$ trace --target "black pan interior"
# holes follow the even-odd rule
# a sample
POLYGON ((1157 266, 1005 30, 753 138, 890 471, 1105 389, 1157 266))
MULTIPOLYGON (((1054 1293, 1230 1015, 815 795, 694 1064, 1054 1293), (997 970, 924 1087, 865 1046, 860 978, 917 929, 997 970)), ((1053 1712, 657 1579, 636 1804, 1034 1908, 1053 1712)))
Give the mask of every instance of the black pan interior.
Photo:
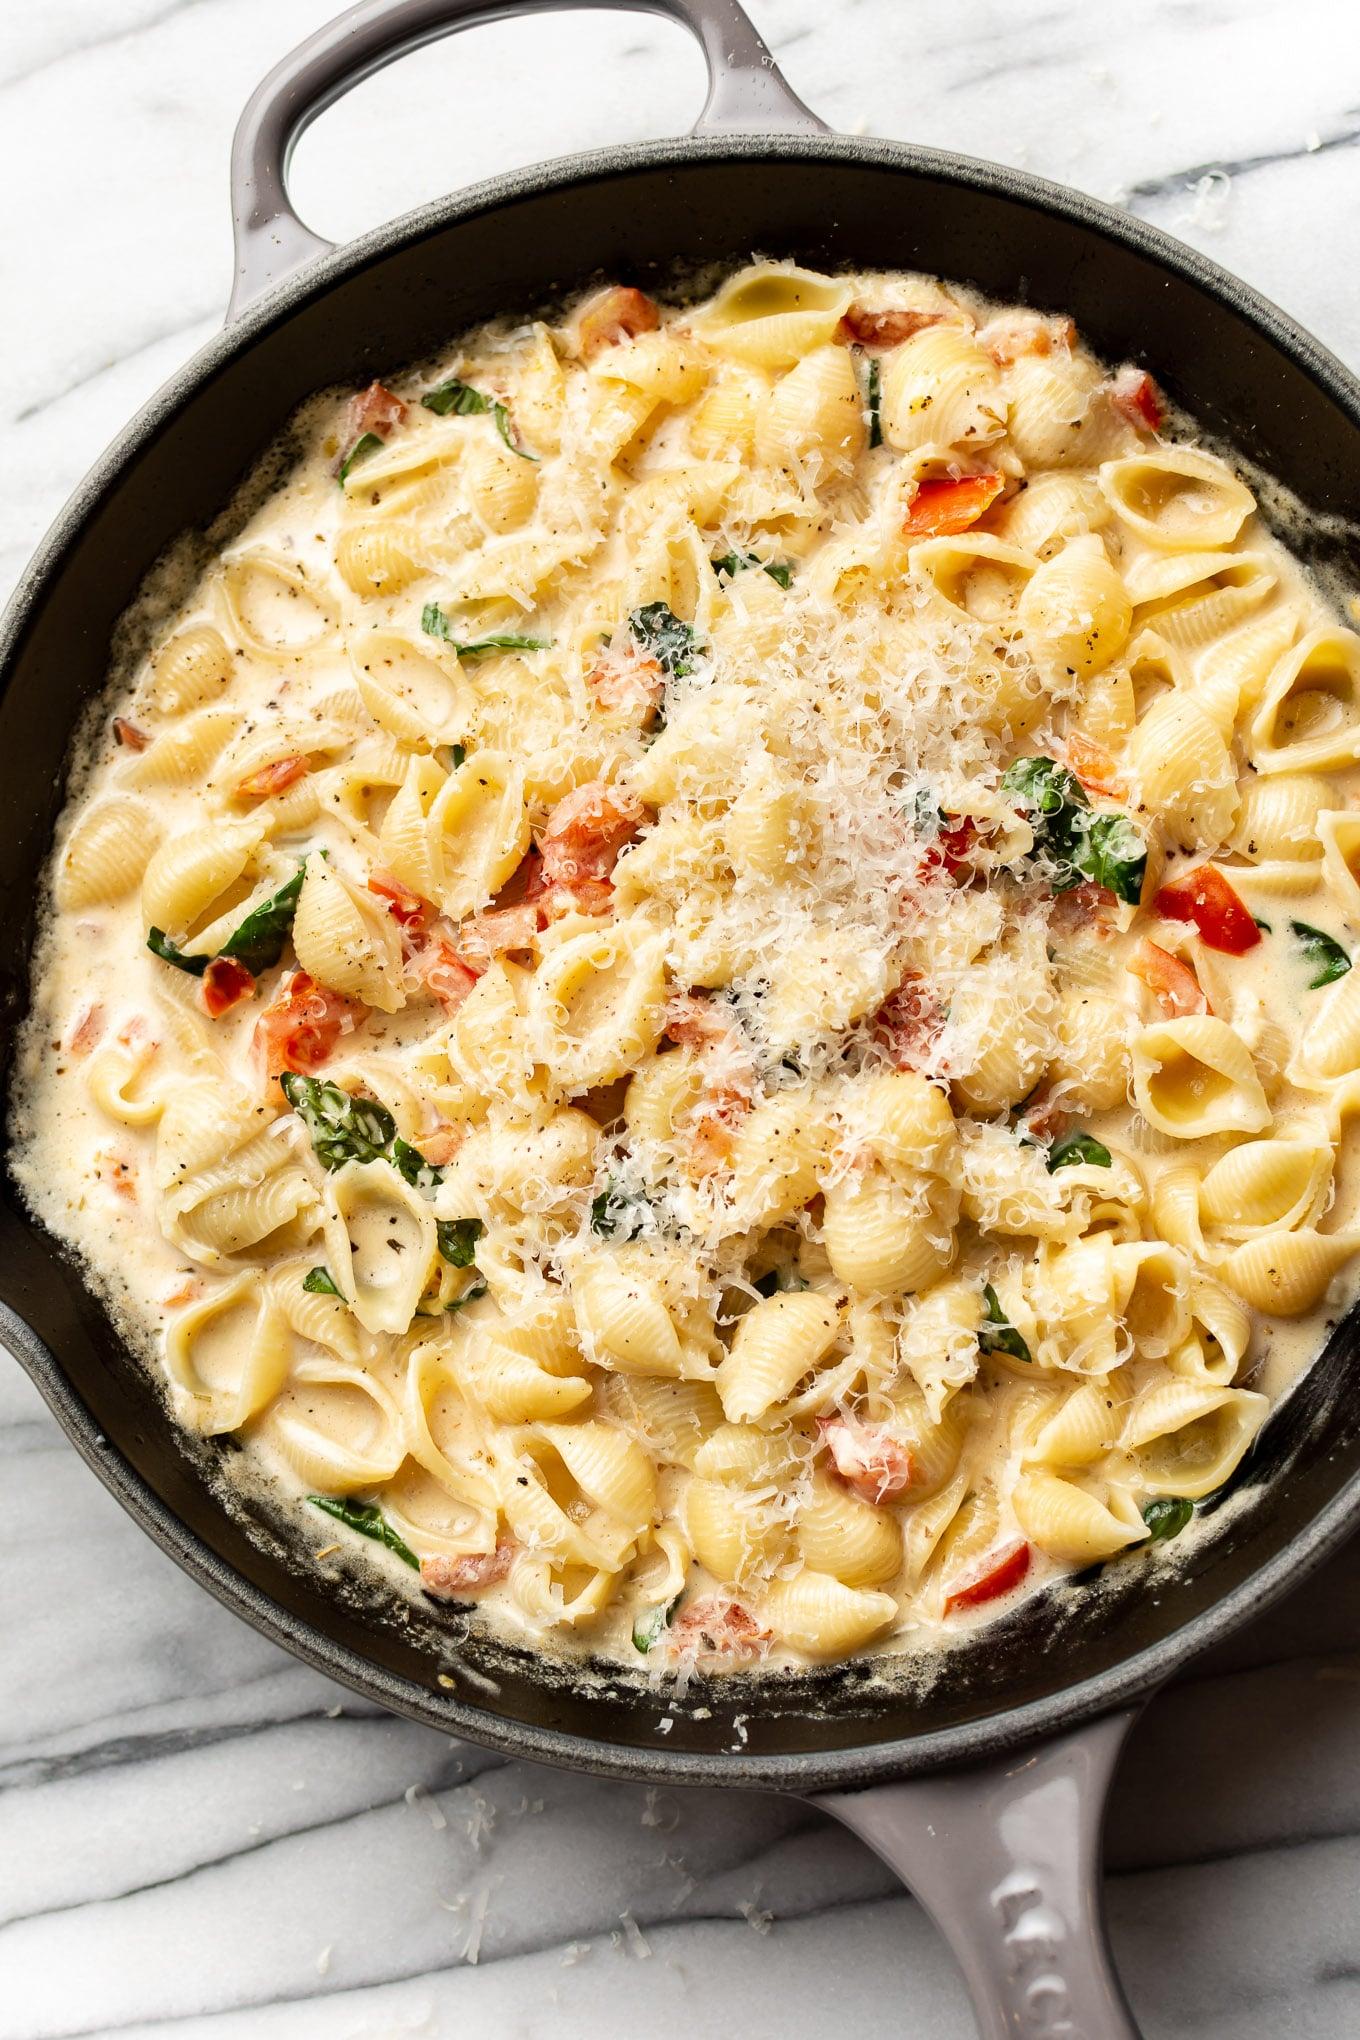
MULTIPOLYGON (((463 327, 511 308, 537 308, 600 273, 656 288, 683 268, 767 252, 830 268, 845 264, 914 268, 968 280, 1000 298, 1070 312, 1099 353, 1145 361, 1186 409, 1329 518, 1349 518, 1360 494, 1360 415, 1354 386, 1332 360, 1191 256, 1167 268, 1154 253, 1157 237, 1032 181, 882 144, 801 141, 666 146, 596 159, 561 183, 540 173, 504 183, 360 245, 330 266, 331 282, 294 286, 244 323, 245 348, 220 343, 145 413, 62 533, 30 600, 17 606, 0 704, 0 755, 15 762, 0 837, 0 1045, 6 1089, 14 1029, 27 1005, 26 968, 38 875, 59 805, 70 729, 103 680, 112 630, 144 575, 176 536, 208 525, 301 400, 326 384, 364 380, 434 351, 463 327)), ((294 1562, 272 1526, 228 1515, 210 1495, 200 1445, 184 1438, 71 1265, 25 1214, 6 1176, 0 1206, 0 1293, 60 1363, 35 1365, 79 1443, 175 1554, 284 1640, 400 1709, 559 1758, 645 1774, 701 1761, 706 1775, 807 1783, 960 1757, 1003 1735, 1059 1727, 1149 1681, 1320 1552, 1360 1501, 1360 1408, 1348 1389, 1358 1339, 1350 1322, 1259 1443, 1219 1533, 1176 1571, 1150 1577, 1136 1564, 1108 1567, 1097 1589, 1065 1586, 941 1661, 929 1685, 888 1687, 853 1670, 764 1689, 693 1692, 685 1704, 605 1678, 547 1676, 531 1658, 495 1651, 431 1606, 408 1621, 329 1590, 294 1562), (460 1665, 494 1678, 495 1690, 468 1680, 460 1665)), ((1356 534, 1332 525, 1314 534, 1318 561, 1360 580, 1356 534)))

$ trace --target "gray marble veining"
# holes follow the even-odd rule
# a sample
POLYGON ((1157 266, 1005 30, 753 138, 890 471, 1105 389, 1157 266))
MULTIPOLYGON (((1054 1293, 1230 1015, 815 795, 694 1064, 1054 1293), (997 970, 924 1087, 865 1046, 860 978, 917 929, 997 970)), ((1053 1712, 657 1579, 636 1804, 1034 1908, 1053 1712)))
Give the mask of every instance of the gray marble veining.
MULTIPOLYGON (((166 2040, 378 2040, 414 2036, 791 2040, 865 2031, 966 2040, 972 2024, 949 1957, 918 1909, 859 1844, 795 1804, 697 1791, 656 1794, 512 1764, 374 1711, 284 1656, 215 1606, 138 1533, 68 1449, 26 1382, 0 1366, 0 2040, 113 2033, 166 2040)), ((832 123, 1003 159, 1122 202, 1238 270, 1360 365, 1360 284, 1353 222, 1360 193, 1360 15, 1337 0, 1133 0, 1120 10, 996 0, 752 0, 752 10, 794 85, 832 123)), ((327 16, 329 0, 53 0, 0 19, 1 409, 8 486, 0 493, 0 589, 7 589, 74 481, 139 402, 219 323, 230 269, 224 163, 235 114, 268 63, 327 16)), ((1348 2040, 1360 2027, 1360 1561, 1351 1550, 1151 1705, 1133 1737, 1111 1810, 1109 1898, 1116 1950, 1149 2040, 1348 2040)), ((340 238, 437 192, 536 156, 685 128, 702 96, 702 65, 677 32, 648 18, 580 15, 501 24, 406 61, 326 116, 299 150, 293 187, 311 223, 340 238)))

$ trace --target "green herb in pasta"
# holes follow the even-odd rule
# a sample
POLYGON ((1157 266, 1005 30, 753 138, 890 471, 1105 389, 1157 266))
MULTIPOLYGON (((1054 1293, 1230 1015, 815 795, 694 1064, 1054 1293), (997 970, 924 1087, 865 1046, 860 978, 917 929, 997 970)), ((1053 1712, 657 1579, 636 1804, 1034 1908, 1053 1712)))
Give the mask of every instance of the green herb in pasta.
POLYGON ((1319 989, 1339 979, 1351 969, 1352 959, 1342 946, 1322 930, 1297 920, 1290 920, 1291 931, 1300 942, 1314 974, 1309 980, 1309 989, 1319 989))
POLYGON ((330 1515, 358 1534, 382 1544, 411 1568, 418 1571, 420 1562, 412 1550, 386 1520, 376 1505, 359 1503, 351 1500, 310 1495, 306 1498, 310 1504, 330 1515))
POLYGON ((867 371, 867 406, 868 444, 871 449, 880 447, 883 443, 881 412, 881 370, 879 361, 875 358, 870 358, 867 371))
POLYGON ((322 1079, 288 1071, 278 1079, 287 1100, 307 1128, 317 1157, 330 1172, 352 1162, 388 1161, 408 1183, 427 1192, 437 1187, 444 1173, 398 1136, 392 1115, 375 1099, 357 1097, 322 1079))
POLYGON ((476 640, 460 641, 453 636, 451 624, 446 612, 436 603, 429 603, 422 609, 421 628, 424 633, 446 643, 459 659, 477 658, 500 652, 551 649, 552 639, 510 633, 491 634, 476 640))
POLYGON ((508 409, 504 404, 456 378, 452 378, 425 394, 421 401, 424 408, 438 415, 472 415, 489 413, 493 418, 497 431, 509 450, 522 458, 535 462, 539 459, 518 444, 508 409))
POLYGON ((381 436, 372 432, 365 432, 356 441, 345 457, 338 471, 337 481, 342 486, 353 468, 367 459, 384 446, 385 442, 381 436))
POLYGON ((1184 1497, 1158 1497, 1142 1503, 1141 1514, 1148 1529, 1148 1542, 1168 1541, 1179 1535, 1191 1521, 1194 1513, 1194 1503, 1184 1497))
POLYGON ((302 1289, 308 1293, 340 1297, 341 1292, 325 1266, 318 1265, 309 1270, 302 1282, 302 1289))
POLYGON ((1001 790, 1030 821, 1034 834, 1034 856, 1048 863, 1054 891, 1067 891, 1087 880, 1105 887, 1126 903, 1138 904, 1148 863, 1146 844, 1128 817, 1116 811, 1092 812, 1085 790, 1072 773, 1047 756, 1035 756, 1015 761, 1002 776, 1001 790))
POLYGON ((635 1648, 642 1654, 648 1654, 662 1638, 669 1626, 682 1596, 677 1595, 669 1604, 659 1604, 642 1612, 633 1622, 632 1639, 635 1648))
POLYGON ((458 1269, 473 1266, 477 1242, 484 1232, 483 1222, 475 1218, 436 1220, 436 1226, 439 1254, 451 1265, 458 1269))
POLYGON ((666 674, 673 678, 682 678, 692 673, 700 652, 695 630, 675 615, 665 602, 658 601, 633 610, 627 618, 628 628, 635 644, 646 655, 656 660, 666 674))
POLYGON ((1106 1168, 1112 1167, 1112 1156, 1108 1148, 1086 1132, 1076 1132, 1055 1145, 1049 1151, 1047 1166, 1049 1174, 1065 1167, 1083 1164, 1106 1168))
POLYGON ((732 580, 740 572, 760 568, 783 589, 788 590, 791 585, 794 569, 790 563, 775 561, 763 562, 755 552, 745 553, 731 552, 713 559, 712 564, 718 574, 732 580))
POLYGON ((983 1295, 985 1320, 978 1334, 979 1349, 984 1353, 1002 1352, 1025 1363, 1032 1363, 1032 1355, 1023 1337, 1005 1315, 994 1287, 989 1282, 983 1285, 983 1295))
POLYGON ((149 929, 146 947, 163 961, 188 974, 201 978, 216 955, 232 958, 257 977, 279 962, 291 931, 305 876, 305 863, 286 884, 247 915, 219 951, 198 953, 181 951, 158 927, 149 929))

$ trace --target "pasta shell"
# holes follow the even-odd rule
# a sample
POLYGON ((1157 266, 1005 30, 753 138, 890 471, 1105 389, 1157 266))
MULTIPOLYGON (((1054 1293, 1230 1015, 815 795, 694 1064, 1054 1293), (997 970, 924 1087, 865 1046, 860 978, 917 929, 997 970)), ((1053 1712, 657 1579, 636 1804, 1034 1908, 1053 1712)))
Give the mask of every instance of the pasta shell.
POLYGON ((167 716, 180 716, 218 697, 229 684, 234 670, 232 656, 222 634, 210 624, 198 624, 175 633, 153 656, 151 670, 151 693, 157 707, 167 716))
POLYGON ((1100 470, 1100 484, 1119 519, 1152 545, 1174 549, 1230 545, 1255 506, 1252 494, 1221 461, 1201 450, 1178 446, 1140 452, 1129 458, 1105 463, 1100 470))
POLYGON ((71 829, 57 862, 54 884, 56 903, 62 911, 77 911, 91 906, 111 903, 131 891, 142 878, 161 835, 160 825, 152 811, 142 801, 126 796, 112 796, 85 809, 71 829))
POLYGON ((802 1377, 816 1369, 829 1353, 839 1330, 838 1312, 828 1299, 814 1291, 779 1294, 758 1303, 739 1321, 730 1351, 717 1370, 716 1384, 725 1414, 731 1422, 748 1422, 760 1418, 790 1395, 802 1377))

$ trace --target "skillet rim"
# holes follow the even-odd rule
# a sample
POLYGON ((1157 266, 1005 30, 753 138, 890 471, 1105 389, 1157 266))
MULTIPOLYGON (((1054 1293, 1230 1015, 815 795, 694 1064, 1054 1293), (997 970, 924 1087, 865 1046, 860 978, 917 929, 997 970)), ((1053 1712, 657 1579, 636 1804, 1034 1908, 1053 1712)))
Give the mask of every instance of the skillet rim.
MULTIPOLYGON (((310 1666, 396 1713, 516 1757, 636 1781, 738 1786, 809 1793, 977 1763, 1137 1702, 1178 1668, 1300 1582, 1342 1542, 1360 1515, 1360 1474, 1242 1583, 1162 1641, 1071 1687, 959 1726, 823 1753, 696 1752, 619 1744, 507 1719, 482 1706, 387 1672, 286 1611, 214 1554, 100 1431, 54 1354, 14 1310, 0 1302, 0 1340, 25 1368, 78 1453, 141 1528, 215 1599, 310 1666)), ((552 160, 491 178, 384 223, 266 288, 153 394, 79 482, 35 550, 0 620, 0 690, 33 612, 113 480, 132 466, 160 428, 276 323, 376 260, 464 219, 575 184, 625 178, 633 172, 710 161, 836 160, 1003 196, 1123 246, 1224 303, 1310 378, 1360 432, 1360 381, 1329 349, 1255 288, 1161 229, 1081 192, 1003 165, 891 140, 823 134, 679 137, 617 146, 552 160)))

